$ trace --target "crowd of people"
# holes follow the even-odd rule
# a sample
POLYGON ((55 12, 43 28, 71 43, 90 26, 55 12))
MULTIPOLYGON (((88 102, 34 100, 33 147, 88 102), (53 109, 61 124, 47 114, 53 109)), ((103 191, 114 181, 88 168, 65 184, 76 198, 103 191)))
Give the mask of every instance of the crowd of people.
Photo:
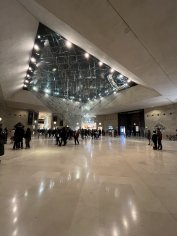
POLYGON ((25 138, 25 147, 26 149, 30 148, 31 135, 31 131, 30 128, 25 129, 23 124, 19 122, 20 123, 17 123, 14 127, 14 128, 11 132, 11 140, 13 144, 13 150, 23 149, 24 148, 24 144, 23 141, 25 138))
MULTIPOLYGON (((91 129, 85 129, 73 130, 67 126, 64 127, 55 129, 38 129, 37 132, 38 133, 38 137, 43 136, 46 138, 54 137, 56 141, 56 145, 60 146, 64 146, 66 145, 68 140, 74 140, 75 145, 79 145, 79 136, 81 136, 81 139, 86 139, 90 137, 92 139, 99 139, 100 135, 104 136, 106 131, 102 130, 96 129, 89 130, 91 129)), ((24 147, 24 139, 25 141, 25 147, 26 149, 30 148, 30 143, 32 134, 30 128, 25 129, 23 124, 19 122, 15 125, 13 130, 10 133, 11 138, 11 142, 13 145, 13 150, 23 149, 24 147)), ((147 138, 149 142, 148 145, 153 144, 153 149, 156 150, 162 150, 162 133, 159 127, 155 130, 154 130, 152 136, 150 130, 148 130, 147 134, 147 138)), ((0 156, 4 154, 4 144, 7 143, 8 131, 7 127, 4 130, 0 124, 0 156)))
POLYGON ((93 139, 99 139, 100 135, 105 135, 105 132, 100 130, 94 129, 91 130, 87 129, 83 129, 73 130, 69 127, 65 126, 65 127, 54 129, 38 129, 37 131, 38 135, 38 139, 40 136, 44 136, 46 138, 55 137, 56 141, 56 145, 63 146, 64 146, 67 144, 67 140, 72 140, 73 137, 75 145, 79 144, 79 136, 81 136, 81 139, 85 139, 89 137, 90 137, 93 139))

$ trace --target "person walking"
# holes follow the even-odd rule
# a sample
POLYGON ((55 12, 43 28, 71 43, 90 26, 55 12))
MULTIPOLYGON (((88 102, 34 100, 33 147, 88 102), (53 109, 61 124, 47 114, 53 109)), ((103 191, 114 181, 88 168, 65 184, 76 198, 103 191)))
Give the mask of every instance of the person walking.
POLYGON ((73 137, 74 137, 75 145, 78 144, 79 144, 79 139, 78 141, 79 135, 79 130, 75 131, 74 130, 73 137))
POLYGON ((25 136, 25 139, 26 149, 30 148, 31 135, 31 131, 30 128, 27 128, 26 132, 24 136, 25 136))
POLYGON ((157 131, 157 148, 158 150, 162 150, 162 134, 160 130, 160 128, 158 128, 157 131))

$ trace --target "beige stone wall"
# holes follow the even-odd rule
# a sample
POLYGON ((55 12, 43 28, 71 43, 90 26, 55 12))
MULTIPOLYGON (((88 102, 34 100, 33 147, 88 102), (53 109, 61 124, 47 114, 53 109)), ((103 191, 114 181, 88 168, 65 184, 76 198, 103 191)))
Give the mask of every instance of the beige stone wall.
POLYGON ((165 139, 166 137, 166 135, 172 134, 176 134, 177 124, 177 104, 173 104, 171 105, 170 105, 145 109, 145 126, 152 131, 153 131, 154 127, 157 126, 162 126, 163 136, 165 139))
POLYGON ((20 122, 24 124, 26 126, 24 127, 29 127, 27 123, 28 121, 28 111, 15 109, 8 108, 2 107, 0 107, 0 116, 2 119, 2 121, 0 123, 3 124, 4 129, 6 126, 8 129, 12 129, 16 123, 20 122))
POLYGON ((96 116, 96 119, 97 127, 100 122, 102 127, 106 132, 108 128, 108 126, 112 126, 115 129, 117 129, 118 125, 118 116, 115 112, 115 114, 101 115, 96 116))

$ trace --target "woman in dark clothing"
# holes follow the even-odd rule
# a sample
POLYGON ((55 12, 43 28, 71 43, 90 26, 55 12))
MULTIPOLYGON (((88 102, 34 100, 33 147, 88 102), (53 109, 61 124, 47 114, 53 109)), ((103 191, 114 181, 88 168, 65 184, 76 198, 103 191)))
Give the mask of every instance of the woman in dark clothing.
MULTIPOLYGON (((5 140, 4 135, 0 124, 0 156, 3 156, 4 154, 4 142, 5 140)), ((0 161, 1 163, 1 158, 0 161)))
POLYGON ((162 134, 159 128, 157 130, 157 141, 158 145, 157 148, 158 150, 162 150, 162 134))
POLYGON ((31 131, 30 128, 27 128, 25 135, 25 140, 26 148, 30 148, 31 135, 31 131))

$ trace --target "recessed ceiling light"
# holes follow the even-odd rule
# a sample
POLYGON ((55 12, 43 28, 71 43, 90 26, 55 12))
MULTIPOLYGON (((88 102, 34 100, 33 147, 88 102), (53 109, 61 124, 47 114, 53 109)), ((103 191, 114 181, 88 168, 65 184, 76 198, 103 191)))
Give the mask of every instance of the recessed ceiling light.
POLYGON ((90 54, 86 52, 84 55, 86 59, 87 58, 88 59, 90 55, 88 55, 90 54))
POLYGON ((36 37, 40 39, 42 37, 39 35, 36 37))
POLYGON ((53 68, 52 71, 54 72, 58 69, 55 68, 53 68))
POLYGON ((72 47, 72 43, 71 42, 67 40, 65 43, 65 45, 68 47, 66 48, 71 48, 72 47))
POLYGON ((51 92, 50 89, 47 88, 43 91, 48 94, 51 92))
POLYGON ((34 49, 38 51, 40 49, 38 45, 36 43, 34 46, 34 49))
POLYGON ((99 61, 99 66, 101 67, 103 64, 103 62, 99 61))
POLYGON ((35 86, 33 86, 33 90, 36 91, 38 91, 38 88, 35 86))
POLYGON ((120 73, 119 78, 123 78, 123 75, 121 74, 120 73))
POLYGON ((32 56, 31 60, 34 64, 36 61, 37 60, 33 57, 32 56))
POLYGON ((25 83, 29 83, 29 81, 27 80, 25 80, 25 83))
POLYGON ((112 69, 111 67, 110 72, 113 73, 114 71, 113 67, 112 69))
POLYGON ((24 85, 25 89, 27 86, 25 83, 24 85))

